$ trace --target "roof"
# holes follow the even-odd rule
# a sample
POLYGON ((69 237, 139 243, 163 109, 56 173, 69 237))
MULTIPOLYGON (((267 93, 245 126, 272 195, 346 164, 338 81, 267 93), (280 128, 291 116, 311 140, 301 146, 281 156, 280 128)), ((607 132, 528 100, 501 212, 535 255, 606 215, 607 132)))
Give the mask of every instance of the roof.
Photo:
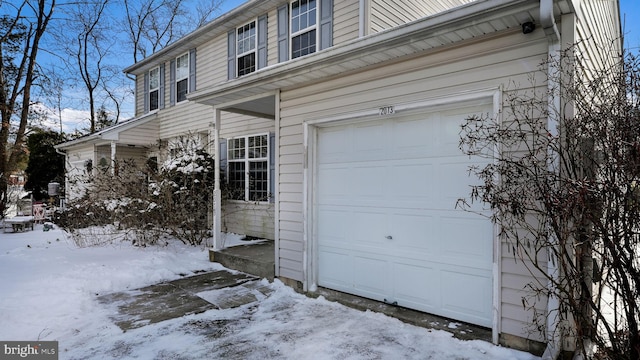
POLYGON ((79 138, 53 146, 57 149, 63 150, 89 142, 96 142, 102 140, 109 142, 113 140, 117 140, 120 133, 130 129, 147 123, 157 118, 157 112, 146 114, 140 117, 130 119, 117 124, 92 134, 85 135, 79 138))

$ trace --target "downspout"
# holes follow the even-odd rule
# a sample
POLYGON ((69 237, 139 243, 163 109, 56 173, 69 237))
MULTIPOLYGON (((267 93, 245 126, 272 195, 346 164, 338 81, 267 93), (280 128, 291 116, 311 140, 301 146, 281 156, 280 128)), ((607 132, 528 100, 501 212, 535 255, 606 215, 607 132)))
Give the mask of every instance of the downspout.
MULTIPOLYGON (((548 100, 548 108, 547 129, 551 136, 557 137, 559 134, 559 123, 558 114, 561 105, 560 98, 560 85, 558 79, 559 72, 560 72, 558 60, 560 53, 560 42, 561 36, 555 21, 553 6, 554 6, 554 0, 540 0, 540 20, 548 41, 548 78, 547 82, 548 100)), ((557 294, 552 288, 550 293, 555 295, 550 296, 548 300, 547 311, 546 328, 547 346, 542 356, 542 360, 554 360, 558 358, 562 348, 562 334, 559 325, 559 299, 557 294)), ((559 278, 559 271, 557 263, 557 259, 550 259, 547 264, 547 273, 550 278, 554 279, 556 283, 559 278)), ((551 163, 548 165, 551 170, 557 171, 557 164, 551 163)))

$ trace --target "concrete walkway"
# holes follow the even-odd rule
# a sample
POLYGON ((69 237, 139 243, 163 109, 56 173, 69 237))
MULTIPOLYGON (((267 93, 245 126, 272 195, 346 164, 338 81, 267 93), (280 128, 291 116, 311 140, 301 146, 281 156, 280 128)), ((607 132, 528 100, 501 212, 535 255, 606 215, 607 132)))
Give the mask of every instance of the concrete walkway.
POLYGON ((258 278, 247 274, 222 270, 195 275, 172 281, 160 283, 139 289, 98 296, 98 301, 108 307, 117 307, 117 315, 113 317, 114 323, 124 331, 163 321, 188 315, 200 313, 212 309, 221 309, 232 308, 258 301, 259 297, 267 296, 273 291, 258 278))

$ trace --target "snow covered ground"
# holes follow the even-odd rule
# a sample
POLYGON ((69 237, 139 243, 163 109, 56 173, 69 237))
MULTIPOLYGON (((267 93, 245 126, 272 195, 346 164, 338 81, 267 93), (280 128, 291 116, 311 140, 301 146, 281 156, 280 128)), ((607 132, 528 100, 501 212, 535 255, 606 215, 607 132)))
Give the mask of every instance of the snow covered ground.
POLYGON ((453 338, 449 333, 416 327, 377 313, 357 311, 322 299, 312 299, 296 293, 276 280, 271 286, 274 292, 257 302, 233 309, 215 310, 149 325, 124 332, 111 322, 109 310, 97 301, 98 295, 138 288, 163 281, 177 279, 198 270, 220 270, 222 266, 209 262, 206 249, 186 246, 173 241, 166 246, 139 248, 131 246, 129 242, 113 242, 96 246, 78 248, 60 229, 42 232, 42 225, 37 225, 35 230, 22 233, 0 233, 0 341, 59 340, 60 359, 502 359, 530 360, 539 359, 529 354, 494 346, 484 341, 461 341, 453 338))

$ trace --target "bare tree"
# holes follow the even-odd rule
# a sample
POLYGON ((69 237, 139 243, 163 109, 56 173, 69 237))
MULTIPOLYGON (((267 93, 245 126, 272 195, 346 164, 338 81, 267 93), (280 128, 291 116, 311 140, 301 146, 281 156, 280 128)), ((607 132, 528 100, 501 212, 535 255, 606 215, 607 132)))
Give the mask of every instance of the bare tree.
POLYGON ((101 92, 105 79, 110 76, 111 67, 106 64, 111 48, 114 42, 109 25, 110 21, 107 17, 107 11, 111 0, 102 0, 97 2, 87 2, 70 4, 63 9, 65 14, 64 25, 58 29, 57 37, 59 43, 64 45, 64 52, 69 56, 64 59, 70 79, 77 79, 86 92, 87 102, 89 109, 89 133, 96 132, 96 113, 101 103, 102 96, 101 92))
POLYGON ((126 28, 127 37, 130 42, 134 63, 150 55, 191 31, 203 25, 215 14, 221 4, 221 0, 197 1, 181 0, 124 0, 126 19, 122 27, 126 28))
POLYGON ((63 134, 63 114, 62 116, 63 109, 64 93, 68 83, 68 78, 63 73, 60 67, 51 66, 48 70, 48 74, 44 80, 43 93, 44 96, 53 107, 57 123, 59 127, 60 134, 63 134))
POLYGON ((7 201, 7 182, 9 174, 15 170, 18 159, 22 155, 26 132, 29 120, 32 89, 39 75, 37 69, 37 58, 42 38, 45 33, 54 12, 56 0, 24 0, 16 5, 11 3, 2 4, 4 9, 10 9, 11 13, 0 17, 0 112, 2 124, 0 131, 0 214, 7 201))
MULTIPOLYGON (((572 50, 543 64, 543 68, 563 69, 541 82, 533 77, 531 84, 507 92, 501 121, 487 117, 473 117, 468 119, 461 131, 461 150, 470 155, 490 157, 493 161, 487 166, 471 168, 471 173, 482 179, 482 185, 473 187, 470 198, 459 202, 465 206, 472 200, 488 203, 494 212, 492 220, 499 225, 503 239, 509 244, 516 258, 538 278, 527 285, 532 294, 523 303, 554 298, 560 302, 556 312, 545 316, 557 319, 564 334, 576 340, 576 348, 584 357, 600 359, 639 359, 640 352, 640 61, 630 53, 623 57, 615 53, 618 63, 601 71, 582 68, 579 53, 572 50), (550 105, 553 95, 543 91, 532 90, 548 84, 557 89, 563 100, 560 109, 550 105), (550 116, 560 119, 557 129, 549 127, 546 120, 550 116), (589 71, 593 78, 585 80, 574 75, 589 71)), ((545 318, 538 328, 547 331, 545 318)), ((536 74, 550 74, 543 70, 536 74)))

